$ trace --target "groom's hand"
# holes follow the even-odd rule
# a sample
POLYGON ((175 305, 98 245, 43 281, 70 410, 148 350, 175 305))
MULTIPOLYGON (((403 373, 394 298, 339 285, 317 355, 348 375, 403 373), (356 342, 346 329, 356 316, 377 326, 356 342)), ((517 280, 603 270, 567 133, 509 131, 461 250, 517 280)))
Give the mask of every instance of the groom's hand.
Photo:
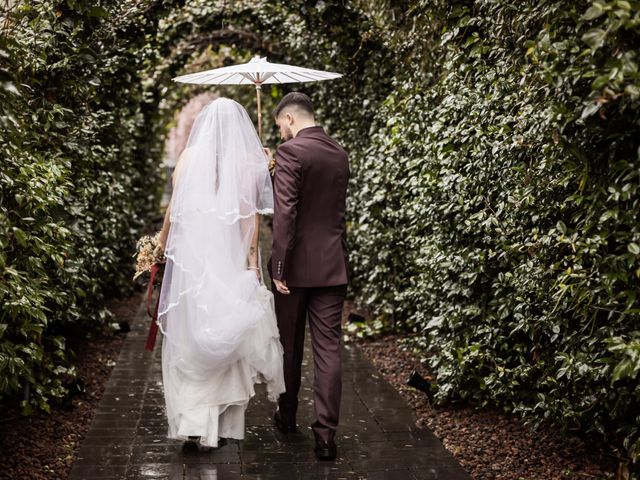
POLYGON ((277 291, 282 294, 286 295, 290 294, 290 291, 287 286, 285 281, 275 280, 274 278, 273 282, 274 281, 277 291))

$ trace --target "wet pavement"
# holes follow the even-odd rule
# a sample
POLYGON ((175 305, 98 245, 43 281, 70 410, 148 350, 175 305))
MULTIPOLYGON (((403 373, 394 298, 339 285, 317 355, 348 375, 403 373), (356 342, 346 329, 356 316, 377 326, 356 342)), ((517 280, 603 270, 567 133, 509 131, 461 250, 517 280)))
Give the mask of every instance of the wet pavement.
POLYGON ((335 462, 318 462, 313 453, 313 435, 308 426, 313 421, 312 398, 312 371, 311 348, 306 348, 298 423, 300 428, 297 434, 281 435, 272 425, 273 404, 268 401, 261 385, 257 385, 257 394, 251 401, 246 418, 246 438, 241 442, 234 441, 210 452, 183 453, 181 441, 167 440, 160 360, 160 336, 154 353, 143 351, 148 321, 142 308, 126 340, 105 392, 72 470, 70 479, 193 479, 214 480, 237 479, 352 479, 389 480, 464 479, 469 478, 462 468, 430 431, 416 427, 413 412, 390 384, 383 380, 355 345, 347 344, 343 347, 344 380, 341 419, 337 440, 339 451, 335 462))

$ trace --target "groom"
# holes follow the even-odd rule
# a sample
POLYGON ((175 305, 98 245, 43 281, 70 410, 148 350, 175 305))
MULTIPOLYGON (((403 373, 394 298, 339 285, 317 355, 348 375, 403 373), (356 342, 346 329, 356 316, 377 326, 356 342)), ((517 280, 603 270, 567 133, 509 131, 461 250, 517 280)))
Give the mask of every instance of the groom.
POLYGON ((281 340, 284 350, 284 372, 286 392, 280 396, 274 419, 278 429, 284 433, 295 432, 306 322, 308 316, 314 360, 314 402, 316 418, 312 425, 315 438, 315 455, 322 460, 334 460, 338 451, 334 439, 339 419, 342 384, 342 375, 340 349, 342 312, 348 279, 345 218, 347 185, 349 176, 347 153, 337 142, 327 135, 322 127, 315 124, 313 106, 310 98, 303 93, 293 92, 285 96, 274 111, 275 120, 284 143, 277 149, 275 160, 274 191, 273 244, 269 270, 273 283, 275 306, 281 340))

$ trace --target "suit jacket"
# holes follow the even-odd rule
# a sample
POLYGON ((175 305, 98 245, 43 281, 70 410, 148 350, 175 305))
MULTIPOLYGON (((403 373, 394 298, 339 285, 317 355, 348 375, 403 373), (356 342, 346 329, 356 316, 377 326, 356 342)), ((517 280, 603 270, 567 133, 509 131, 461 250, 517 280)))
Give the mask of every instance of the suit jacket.
POLYGON ((272 279, 285 280, 290 287, 318 287, 348 284, 348 267, 345 218, 347 185, 350 173, 347 152, 318 125, 300 130, 296 137, 284 143, 277 149, 274 179, 273 247, 270 267, 272 279))

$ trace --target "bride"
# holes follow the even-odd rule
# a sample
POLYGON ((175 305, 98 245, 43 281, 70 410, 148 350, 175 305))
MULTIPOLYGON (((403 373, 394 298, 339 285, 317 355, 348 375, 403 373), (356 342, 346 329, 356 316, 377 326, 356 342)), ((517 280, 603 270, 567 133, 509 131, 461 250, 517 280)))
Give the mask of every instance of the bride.
POLYGON ((169 438, 185 440, 185 446, 198 437, 201 445, 216 448, 220 439, 244 439, 244 415, 250 398, 255 394, 254 383, 266 383, 269 400, 275 401, 284 390, 283 357, 274 311, 272 294, 262 283, 259 249, 259 214, 273 213, 273 194, 266 155, 246 110, 234 100, 219 98, 206 105, 196 118, 185 149, 181 155, 173 175, 173 193, 160 236, 159 248, 164 249, 167 260, 161 291, 158 323, 163 334, 162 351, 162 369, 169 438))

